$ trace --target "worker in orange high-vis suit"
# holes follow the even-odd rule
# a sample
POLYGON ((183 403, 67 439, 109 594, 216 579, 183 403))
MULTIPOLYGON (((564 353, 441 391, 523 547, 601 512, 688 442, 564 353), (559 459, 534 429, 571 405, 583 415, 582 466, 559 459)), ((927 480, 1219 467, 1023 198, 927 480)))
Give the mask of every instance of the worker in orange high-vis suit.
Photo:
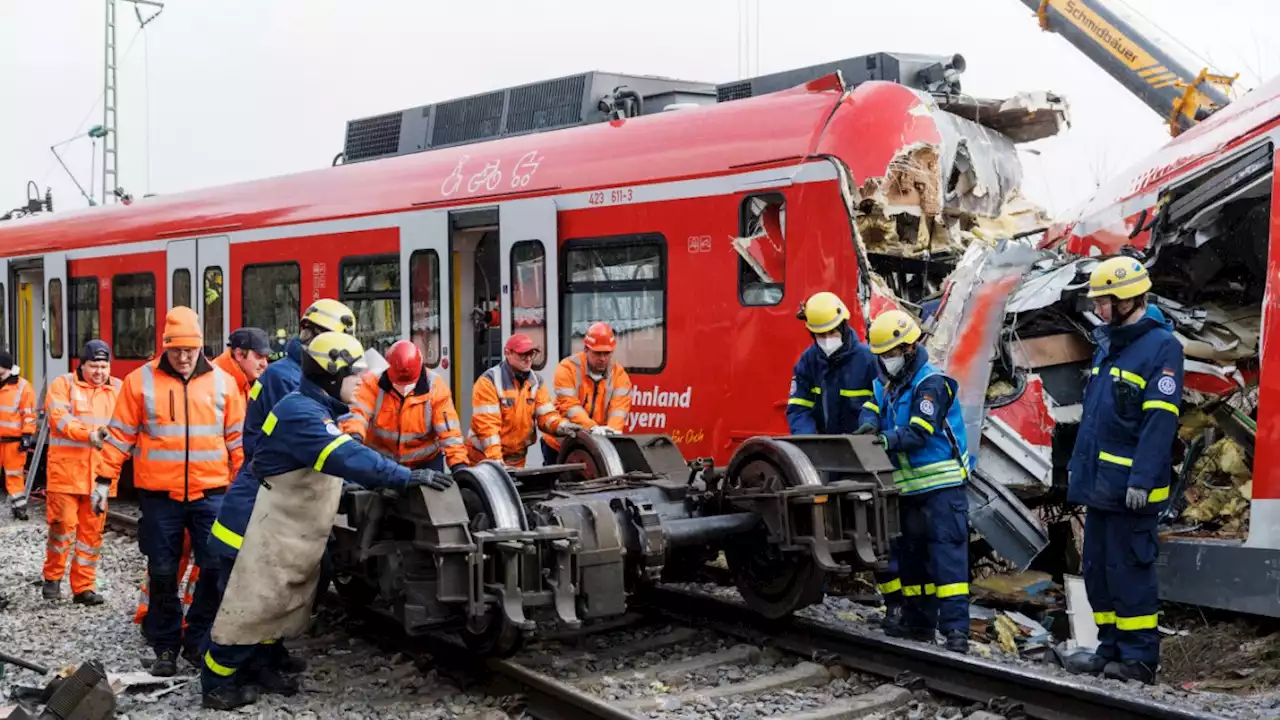
MULTIPOLYGON (((232 332, 229 337, 227 347, 222 354, 212 360, 213 364, 227 373, 235 382, 240 394, 244 396, 247 404, 249 389, 267 367, 272 350, 269 337, 264 330, 254 327, 243 327, 232 332)), ((184 628, 186 627, 185 614, 192 604, 194 589, 200 577, 200 568, 193 563, 189 532, 184 540, 178 575, 180 587, 184 628)), ((149 608, 150 596, 149 577, 144 577, 140 592, 139 602, 134 617, 134 624, 143 624, 149 608)))
POLYGON ((504 347, 504 361, 482 373, 473 386, 472 416, 468 443, 469 459, 473 464, 487 459, 500 461, 508 467, 524 467, 528 447, 536 442, 537 430, 566 437, 582 430, 581 426, 564 418, 557 412, 545 385, 531 369, 538 350, 531 339, 524 334, 513 334, 504 347))
POLYGON ((230 480, 243 462, 242 433, 246 404, 233 379, 202 356, 203 339, 198 315, 188 307, 174 307, 165 318, 162 355, 126 376, 117 400, 103 452, 103 469, 95 482, 106 485, 117 479, 124 461, 132 456, 134 481, 139 501, 138 543, 146 558, 152 600, 142 628, 157 657, 149 672, 160 677, 175 675, 178 652, 198 668, 199 648, 217 611, 216 590, 208 572, 202 573, 195 590, 184 634, 178 596, 178 576, 184 533, 189 531, 196 563, 208 569, 206 542, 230 480))
POLYGON ((70 581, 74 603, 99 606, 105 600, 95 592, 96 569, 100 556, 107 498, 116 494, 116 482, 101 486, 94 482, 102 465, 102 448, 121 382, 110 376, 111 350, 105 341, 94 339, 87 342, 80 354, 80 365, 75 372, 57 377, 50 383, 45 401, 50 431, 48 444, 46 513, 49 529, 46 561, 43 570, 42 596, 52 601, 60 595, 61 581, 70 558, 70 581))
POLYGON ((12 517, 21 520, 28 520, 25 487, 25 465, 28 451, 33 447, 36 428, 35 396, 31 385, 18 374, 18 368, 14 366, 12 355, 6 351, 0 351, 0 465, 4 469, 5 488, 10 500, 12 517))
MULTIPOLYGON (((595 434, 619 434, 624 430, 631 403, 632 384, 624 368, 612 359, 617 343, 615 334, 608 324, 598 321, 589 327, 584 337, 584 350, 560 361, 554 373, 554 397, 557 410, 562 416, 595 434)), ((561 447, 560 439, 550 434, 542 437, 544 459, 547 464, 554 463, 561 447)))
POLYGON ((341 426, 373 449, 404 466, 444 471, 446 463, 450 469, 468 465, 468 456, 450 389, 444 379, 424 366, 420 351, 413 342, 401 340, 392 345, 386 356, 388 367, 382 374, 366 373, 356 391, 351 418, 341 426))

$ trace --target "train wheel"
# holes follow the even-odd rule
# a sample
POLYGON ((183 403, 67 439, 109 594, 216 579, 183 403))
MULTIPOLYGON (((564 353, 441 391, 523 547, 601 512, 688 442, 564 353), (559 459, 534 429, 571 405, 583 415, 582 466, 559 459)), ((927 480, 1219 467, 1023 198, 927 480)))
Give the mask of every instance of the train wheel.
MULTIPOLYGON (((826 575, 809 556, 784 554, 768 541, 768 531, 764 528, 733 537, 725 546, 725 555, 737 589, 748 607, 766 618, 778 619, 789 615, 798 609, 823 600, 826 575)), ((749 460, 736 475, 742 487, 783 487, 787 485, 786 476, 768 459, 749 460)))
POLYGON ((608 439, 588 433, 581 433, 575 437, 565 439, 556 462, 560 464, 581 463, 585 465, 584 475, 589 479, 626 474, 619 453, 608 439))
MULTIPOLYGON (((472 530, 514 529, 527 530, 529 526, 517 490, 506 472, 495 462, 485 462, 454 474, 463 502, 472 521, 472 530)), ((491 606, 484 618, 471 618, 460 634, 464 643, 472 653, 487 657, 507 657, 518 651, 523 643, 523 632, 507 619, 501 607, 491 606)))

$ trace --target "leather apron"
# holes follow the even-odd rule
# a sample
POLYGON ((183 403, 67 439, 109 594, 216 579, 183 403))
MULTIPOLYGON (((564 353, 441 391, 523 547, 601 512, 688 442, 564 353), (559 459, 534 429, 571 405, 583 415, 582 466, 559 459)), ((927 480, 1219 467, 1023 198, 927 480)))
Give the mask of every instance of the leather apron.
POLYGON ((263 486, 258 489, 256 503, 211 632, 212 641, 221 645, 247 645, 300 635, 309 625, 313 600, 319 580, 321 561, 340 503, 342 482, 340 478, 305 468, 265 478, 271 489, 263 486))

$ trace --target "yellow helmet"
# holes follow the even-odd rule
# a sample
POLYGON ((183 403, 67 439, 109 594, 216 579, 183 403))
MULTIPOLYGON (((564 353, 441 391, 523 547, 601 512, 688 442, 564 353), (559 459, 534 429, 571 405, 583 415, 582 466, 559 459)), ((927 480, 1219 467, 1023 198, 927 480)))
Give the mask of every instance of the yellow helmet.
POLYGON ((337 332, 353 333, 355 325, 353 312, 344 304, 332 299, 320 299, 313 302, 302 314, 302 320, 312 323, 328 331, 337 332))
POLYGON ((839 326, 840 322, 849 320, 850 315, 848 309, 838 296, 830 292, 819 292, 810 297, 805 303, 798 315, 800 319, 804 320, 807 328, 810 332, 819 334, 829 332, 839 326))
POLYGON ((1109 295, 1119 299, 1130 299, 1147 292, 1153 287, 1148 272, 1139 261, 1127 256, 1120 256, 1109 259, 1098 264, 1090 275, 1088 297, 1092 298, 1109 295))
POLYGON ((921 337, 921 329, 915 320, 907 312, 900 310, 889 310, 882 313, 874 319, 869 329, 868 337, 870 348, 873 354, 879 355, 903 344, 915 343, 921 337))
POLYGON ((306 353, 323 371, 331 375, 343 375, 362 371, 366 368, 363 345, 355 337, 344 333, 330 331, 317 335, 307 346, 306 353))

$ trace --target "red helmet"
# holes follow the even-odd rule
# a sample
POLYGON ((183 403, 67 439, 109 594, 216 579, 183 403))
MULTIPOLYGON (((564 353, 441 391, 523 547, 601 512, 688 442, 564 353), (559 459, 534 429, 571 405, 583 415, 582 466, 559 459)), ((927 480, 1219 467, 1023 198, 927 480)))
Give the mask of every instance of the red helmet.
POLYGON ((386 371, 392 383, 399 385, 405 385, 416 382, 419 378, 423 367, 423 362, 421 354, 417 346, 411 342, 404 339, 393 344, 389 349, 386 357, 389 367, 386 371))
POLYGON ((616 337, 609 325, 603 322, 596 322, 589 327, 584 338, 584 346, 590 350, 600 352, 613 352, 616 347, 616 337))

